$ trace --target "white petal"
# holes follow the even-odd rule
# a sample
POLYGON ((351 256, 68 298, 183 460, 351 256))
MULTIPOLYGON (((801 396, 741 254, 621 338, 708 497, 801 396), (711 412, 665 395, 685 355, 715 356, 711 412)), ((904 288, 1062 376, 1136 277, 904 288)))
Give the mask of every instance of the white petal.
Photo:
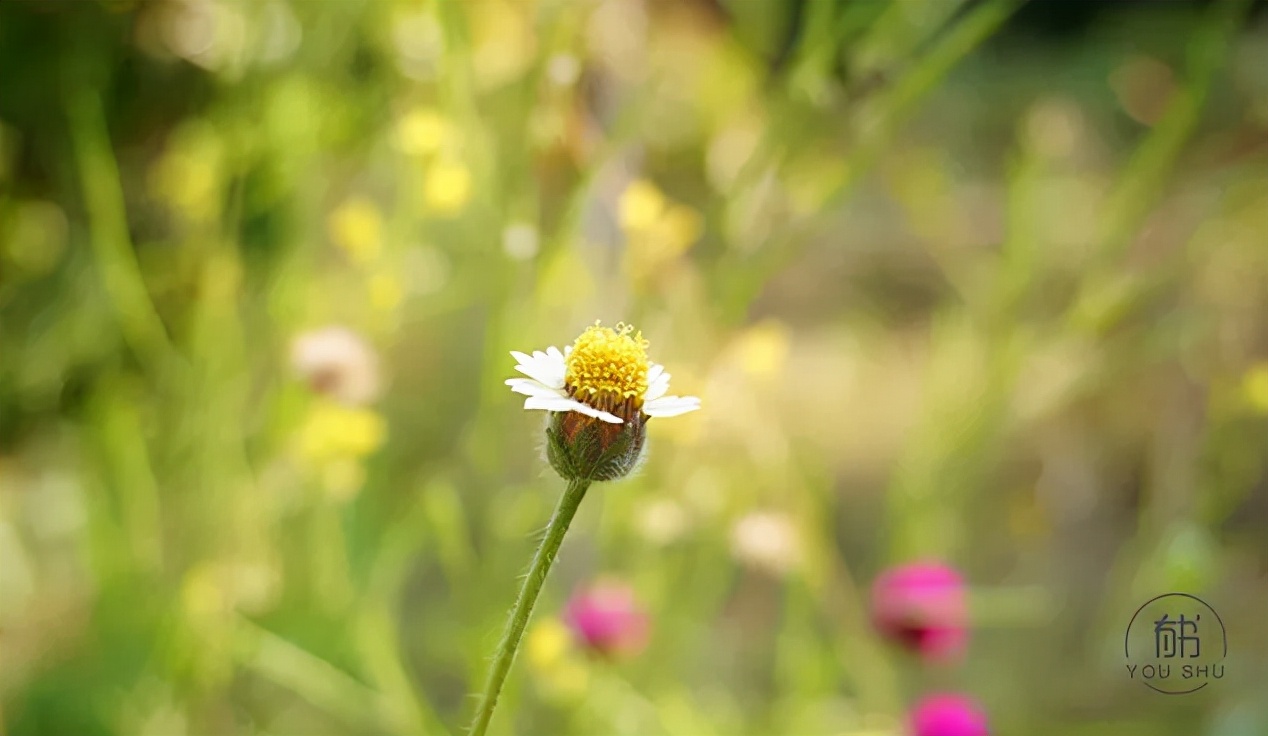
POLYGON ((517 359, 516 366, 516 370, 528 370, 537 371, 539 362, 535 357, 521 354, 516 354, 517 359))
POLYGON ((551 388, 562 388, 565 371, 564 363, 562 359, 537 350, 532 357, 517 351, 511 351, 511 355, 517 359, 516 370, 530 377, 551 388))
POLYGON ((562 388, 562 380, 557 381, 551 372, 547 369, 534 362, 527 364, 516 365, 515 370, 546 386, 562 388))
POLYGON ((566 372, 566 364, 563 356, 556 348, 552 346, 548 350, 544 358, 539 364, 544 366, 550 373, 552 380, 548 385, 553 387, 562 388, 564 384, 564 379, 566 372))
POLYGON ((700 408, 700 398, 691 396, 686 397, 670 396, 665 396, 645 403, 643 409, 644 413, 652 417, 671 417, 687 413, 700 408))
POLYGON ((570 399, 556 396, 552 397, 534 396, 525 400, 524 409, 539 409, 553 411, 574 411, 610 423, 619 424, 624 423, 622 419, 610 413, 595 409, 583 403, 570 399))
POLYGON ((663 365, 655 363, 651 363, 647 374, 648 388, 643 398, 646 401, 654 400, 664 395, 668 389, 670 375, 665 373, 663 365))
POLYGON ((524 401, 524 409, 534 409, 556 411, 571 411, 572 407, 573 401, 565 397, 555 396, 531 396, 524 401))
POLYGON ((513 378, 505 380, 505 384, 511 387, 514 392, 529 396, 565 396, 560 389, 555 389, 545 385, 534 379, 524 378, 513 378))
POLYGON ((668 392, 670 375, 662 370, 658 372, 654 380, 651 379, 652 371, 649 371, 649 386, 644 398, 645 401, 652 401, 662 397, 668 392))
POLYGON ((692 405, 698 407, 701 403, 701 398, 694 396, 665 396, 649 403, 659 407, 669 405, 692 405))
POLYGON ((595 409, 581 402, 572 401, 573 406, 572 410, 583 414, 609 423, 618 424, 623 424, 623 419, 608 412, 595 409))
POLYGON ((644 401, 654 401, 663 397, 668 391, 669 385, 667 380, 662 380, 650 385, 644 396, 644 401))

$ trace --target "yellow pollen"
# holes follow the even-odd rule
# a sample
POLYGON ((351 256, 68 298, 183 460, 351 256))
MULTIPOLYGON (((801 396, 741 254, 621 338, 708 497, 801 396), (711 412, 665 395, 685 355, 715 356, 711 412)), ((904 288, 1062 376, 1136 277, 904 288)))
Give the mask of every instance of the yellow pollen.
POLYGON ((565 385, 569 394, 596 408, 623 416, 640 409, 648 386, 647 378, 649 366, 646 350, 648 342, 629 325, 619 322, 615 329, 601 326, 598 321, 577 338, 566 360, 565 385))

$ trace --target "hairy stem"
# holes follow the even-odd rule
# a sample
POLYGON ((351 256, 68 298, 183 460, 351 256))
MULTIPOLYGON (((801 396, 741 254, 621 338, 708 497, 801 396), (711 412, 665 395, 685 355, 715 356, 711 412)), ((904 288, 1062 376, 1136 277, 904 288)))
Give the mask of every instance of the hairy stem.
POLYGON ((503 637, 495 654, 493 664, 470 731, 471 736, 484 736, 491 720, 498 698, 543 585, 573 518, 591 482, 588 478, 571 481, 560 499, 511 611, 503 637))

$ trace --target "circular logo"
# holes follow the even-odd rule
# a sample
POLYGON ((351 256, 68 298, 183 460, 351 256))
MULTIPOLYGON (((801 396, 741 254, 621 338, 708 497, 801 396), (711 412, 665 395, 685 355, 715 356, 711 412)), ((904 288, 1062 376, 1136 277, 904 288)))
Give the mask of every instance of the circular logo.
POLYGON ((1151 599, 1138 609, 1129 623, 1125 638, 1126 667, 1129 677, 1160 693, 1175 695, 1192 693, 1225 676, 1224 660, 1228 651, 1226 631, 1220 617, 1210 605, 1195 596, 1185 593, 1169 593, 1151 599))

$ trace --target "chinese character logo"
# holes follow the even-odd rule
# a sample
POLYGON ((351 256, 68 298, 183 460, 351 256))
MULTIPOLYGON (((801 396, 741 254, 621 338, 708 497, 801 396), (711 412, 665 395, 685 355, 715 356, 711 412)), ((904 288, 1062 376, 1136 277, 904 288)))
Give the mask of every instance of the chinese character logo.
POLYGON ((1138 609, 1130 621, 1125 639, 1128 677, 1162 694, 1187 694, 1204 688, 1214 680, 1222 679, 1225 673, 1224 660, 1227 654, 1227 638, 1223 623, 1213 608, 1195 596, 1183 593, 1170 593, 1150 600, 1138 609))
POLYGON ((1171 620, 1165 612, 1160 620, 1155 621, 1155 657, 1160 658, 1200 658, 1200 639, 1197 632, 1200 615, 1195 616, 1192 621, 1187 621, 1184 614, 1180 614, 1178 620, 1171 620))

